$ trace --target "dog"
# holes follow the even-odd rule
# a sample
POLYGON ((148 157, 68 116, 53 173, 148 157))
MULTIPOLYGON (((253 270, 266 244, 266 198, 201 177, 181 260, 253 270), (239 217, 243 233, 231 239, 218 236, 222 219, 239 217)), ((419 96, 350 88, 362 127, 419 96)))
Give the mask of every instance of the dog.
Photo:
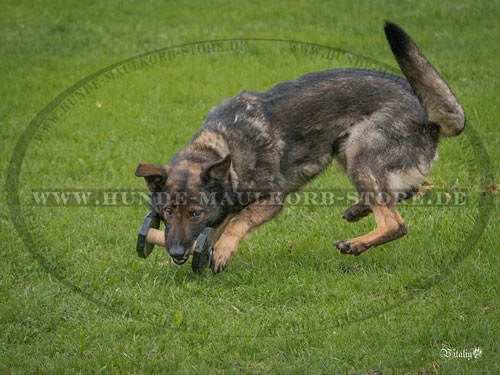
POLYGON ((464 111, 451 89, 407 34, 394 23, 386 22, 384 30, 391 49, 406 79, 389 73, 363 69, 334 69, 310 73, 294 80, 280 83, 265 92, 244 92, 223 101, 208 114, 201 128, 184 149, 177 152, 167 166, 139 163, 134 175, 144 177, 151 194, 151 205, 165 223, 166 249, 176 264, 184 264, 188 259, 197 237, 206 226, 223 228, 215 244, 211 266, 214 275, 228 266, 235 251, 246 234, 279 214, 287 195, 298 190, 323 171, 332 160, 337 161, 362 198, 344 212, 343 218, 351 222, 359 220, 373 212, 377 228, 365 235, 333 243, 342 254, 358 255, 373 247, 401 237, 407 233, 407 228, 397 209, 397 203, 415 193, 430 171, 433 162, 437 157, 437 147, 440 137, 452 137, 462 133, 466 121, 464 111))

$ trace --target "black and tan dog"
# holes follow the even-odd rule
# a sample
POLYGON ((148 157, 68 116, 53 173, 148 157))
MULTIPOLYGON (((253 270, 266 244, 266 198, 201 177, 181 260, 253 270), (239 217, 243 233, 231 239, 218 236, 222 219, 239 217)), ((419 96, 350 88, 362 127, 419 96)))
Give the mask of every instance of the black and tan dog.
POLYGON ((183 150, 179 151, 166 166, 139 163, 135 175, 145 178, 149 189, 156 194, 152 194, 152 206, 166 223, 166 248, 177 264, 182 264, 188 259, 195 239, 205 226, 220 227, 224 229, 214 248, 212 272, 219 272, 228 265, 234 252, 247 233, 279 214, 283 198, 299 189, 316 176, 334 159, 338 161, 362 197, 342 215, 347 221, 355 221, 374 212, 377 228, 366 235, 334 243, 341 253, 358 255, 370 248, 401 237, 408 231, 395 205, 399 200, 412 194, 425 179, 437 154, 437 146, 440 136, 457 136, 465 127, 464 111, 449 87, 405 32, 395 24, 386 22, 385 32, 391 48, 407 80, 389 73, 360 69, 335 69, 311 73, 294 80, 280 83, 265 92, 243 92, 232 98, 226 99, 209 113, 201 129, 183 150), (390 199, 377 199, 389 193, 390 199), (242 203, 240 193, 246 193, 242 203))

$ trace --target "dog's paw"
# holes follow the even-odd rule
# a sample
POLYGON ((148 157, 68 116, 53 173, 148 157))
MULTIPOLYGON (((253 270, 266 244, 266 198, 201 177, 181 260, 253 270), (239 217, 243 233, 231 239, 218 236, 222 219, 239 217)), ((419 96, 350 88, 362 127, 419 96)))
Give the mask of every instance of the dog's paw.
POLYGON ((348 254, 357 256, 363 253, 367 248, 367 247, 349 240, 345 240, 343 241, 338 241, 334 243, 334 245, 338 250, 340 253, 344 254, 348 254))
POLYGON ((212 273, 214 274, 218 273, 222 271, 229 266, 233 254, 239 244, 239 242, 237 238, 230 237, 226 236, 222 236, 215 244, 211 264, 212 273))
POLYGON ((223 270, 229 266, 231 259, 231 257, 215 256, 214 252, 214 256, 211 262, 210 266, 213 274, 216 274, 223 271, 223 270))
POLYGON ((349 222, 354 222, 358 221, 367 216, 372 212, 372 209, 368 206, 360 207, 356 205, 352 205, 354 206, 349 207, 343 214, 342 218, 349 222))

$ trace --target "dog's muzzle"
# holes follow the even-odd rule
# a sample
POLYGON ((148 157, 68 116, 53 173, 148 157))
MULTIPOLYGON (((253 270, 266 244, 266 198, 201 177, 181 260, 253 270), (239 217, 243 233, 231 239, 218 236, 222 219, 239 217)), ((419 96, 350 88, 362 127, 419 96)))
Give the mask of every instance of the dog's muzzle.
MULTIPOLYGON (((182 265, 186 263, 191 253, 193 254, 192 265, 193 272, 201 274, 212 259, 213 249, 208 240, 209 235, 213 229, 207 226, 198 237, 195 242, 192 249, 188 251, 180 245, 174 246, 167 251, 176 265, 182 265)), ((163 237, 158 229, 160 225, 160 217, 152 211, 145 218, 139 233, 136 248, 137 252, 140 257, 145 258, 151 253, 155 244, 159 246, 165 246, 166 242, 167 230, 165 230, 163 237), (152 237, 147 236, 154 232, 152 237)))
POLYGON ((173 262, 177 265, 182 265, 188 260, 189 256, 189 252, 186 251, 184 247, 177 245, 179 246, 173 246, 169 249, 167 251, 172 258, 173 262))

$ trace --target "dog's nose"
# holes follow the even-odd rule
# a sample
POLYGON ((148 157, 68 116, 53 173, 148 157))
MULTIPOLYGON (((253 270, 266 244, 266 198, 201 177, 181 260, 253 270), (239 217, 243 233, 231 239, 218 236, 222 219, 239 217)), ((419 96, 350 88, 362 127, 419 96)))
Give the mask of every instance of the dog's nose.
POLYGON ((169 252, 170 256, 171 256, 174 258, 183 258, 185 254, 185 250, 183 246, 177 245, 175 245, 171 247, 168 252, 169 252))

